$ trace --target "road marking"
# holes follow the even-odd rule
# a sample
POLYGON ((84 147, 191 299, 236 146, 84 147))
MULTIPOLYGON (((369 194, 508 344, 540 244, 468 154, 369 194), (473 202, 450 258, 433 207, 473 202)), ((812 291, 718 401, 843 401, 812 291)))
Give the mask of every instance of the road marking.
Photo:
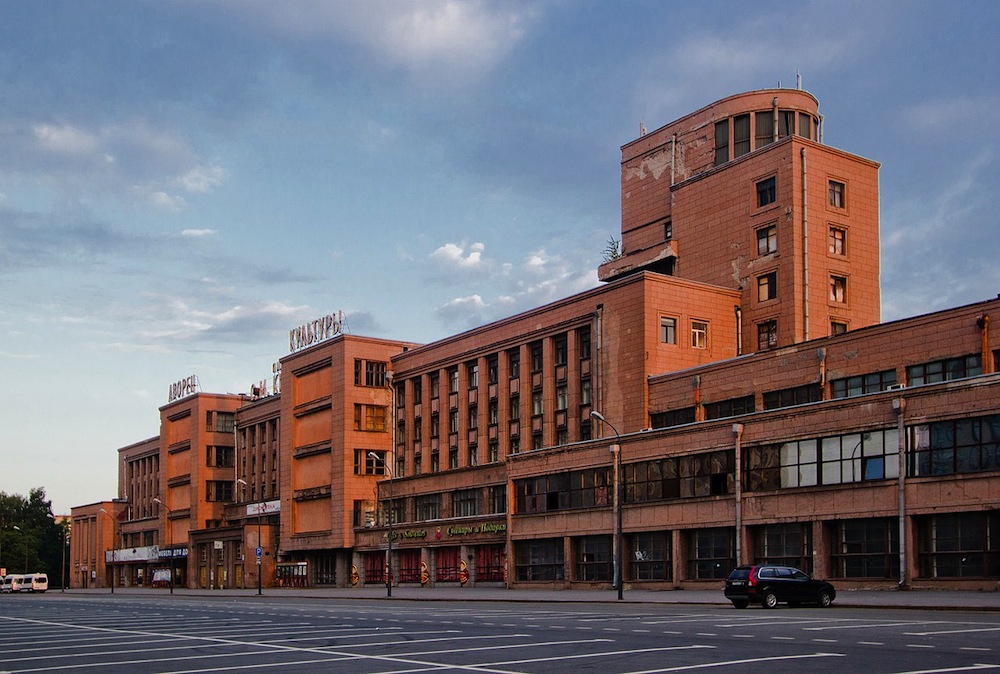
POLYGON ((705 669, 719 667, 726 667, 734 665, 741 665, 793 660, 830 657, 846 657, 846 654, 830 653, 815 653, 811 654, 765 657, 740 660, 725 661, 705 663, 649 670, 630 672, 627 674, 661 674, 667 672, 675 672, 699 669, 705 669))
POLYGON ((975 633, 978 632, 993 632, 1000 631, 1000 627, 992 627, 988 628, 971 628, 951 630, 920 632, 905 632, 904 635, 920 636, 924 636, 950 634, 975 633))
POLYGON ((1000 664, 986 664, 978 663, 970 666, 929 670, 917 670, 898 673, 901 674, 941 674, 949 672, 953 672, 970 671, 986 669, 996 669, 1000 668, 1000 664))

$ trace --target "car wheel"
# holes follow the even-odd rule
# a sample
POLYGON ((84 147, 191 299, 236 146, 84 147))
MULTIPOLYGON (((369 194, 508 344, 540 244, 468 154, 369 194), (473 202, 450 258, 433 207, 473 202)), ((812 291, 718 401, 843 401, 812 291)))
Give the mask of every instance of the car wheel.
POLYGON ((764 608, 770 608, 772 609, 776 607, 778 603, 778 599, 773 592, 766 592, 764 595, 761 603, 764 608))
POLYGON ((735 600, 732 602, 734 607, 738 609, 744 609, 748 607, 750 601, 742 600, 735 600))
POLYGON ((833 599, 829 592, 821 592, 819 599, 819 605, 824 608, 827 608, 831 606, 833 602, 833 599))

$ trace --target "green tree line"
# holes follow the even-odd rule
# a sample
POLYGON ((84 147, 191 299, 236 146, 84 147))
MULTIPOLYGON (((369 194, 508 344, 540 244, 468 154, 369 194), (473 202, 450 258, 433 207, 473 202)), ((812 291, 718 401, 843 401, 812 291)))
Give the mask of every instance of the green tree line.
POLYGON ((36 573, 45 572, 50 580, 50 587, 61 588, 64 554, 68 556, 68 549, 62 549, 69 542, 69 522, 57 522, 51 508, 51 501, 47 500, 44 488, 34 488, 27 497, 0 491, 0 569, 6 569, 6 574, 36 573))

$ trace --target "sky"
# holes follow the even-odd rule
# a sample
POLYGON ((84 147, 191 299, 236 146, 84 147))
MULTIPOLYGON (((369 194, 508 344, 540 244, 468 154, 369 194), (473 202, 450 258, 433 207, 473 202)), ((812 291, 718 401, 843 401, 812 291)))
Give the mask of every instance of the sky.
POLYGON ((596 273, 610 238, 620 236, 620 147, 639 136, 724 97, 754 89, 801 86, 819 98, 826 144, 880 162, 883 321, 993 298, 1000 290, 1000 265, 995 263, 1000 174, 1000 3, 992 1, 851 0, 786 2, 672 1, 244 0, 5 0, 0 3, 0 424, 0 492, 23 494, 42 486, 57 513, 116 496, 116 449, 157 435, 170 384, 195 373, 203 391, 239 393, 270 375, 272 363, 288 353, 288 330, 307 321, 343 310, 349 333, 426 343, 599 285, 596 273))

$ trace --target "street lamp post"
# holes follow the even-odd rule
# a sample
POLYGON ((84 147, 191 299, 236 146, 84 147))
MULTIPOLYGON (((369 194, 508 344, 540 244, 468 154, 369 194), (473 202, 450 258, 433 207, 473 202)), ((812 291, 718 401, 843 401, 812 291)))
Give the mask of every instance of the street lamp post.
POLYGON ((613 481, 614 537, 613 536, 614 580, 618 600, 623 600, 622 517, 621 452, 620 435, 616 428, 599 411, 591 411, 590 416, 598 420, 612 429, 616 437, 616 441, 610 448, 614 458, 613 481))
POLYGON ((11 528, 22 533, 25 539, 24 541, 25 557, 24 569, 23 573, 26 574, 28 573, 28 552, 27 533, 18 526, 16 524, 11 528))
POLYGON ((393 534, 392 525, 393 521, 392 486, 392 479, 393 475, 390 468, 383 458, 374 452, 369 452, 368 456, 372 459, 381 463, 388 476, 387 503, 386 515, 387 525, 387 547, 385 568, 386 578, 387 597, 392 597, 392 548, 393 534))
POLYGON ((115 583, 116 563, 117 559, 116 554, 115 532, 114 517, 103 508, 99 511, 110 518, 112 525, 113 540, 112 555, 111 582, 111 592, 113 595, 115 588, 115 583))
MULTIPOLYGON (((260 509, 257 514, 257 544, 255 552, 257 571, 257 594, 262 596, 262 557, 263 553, 261 521, 263 514, 263 502, 260 502, 260 509)), ((237 478, 237 483, 242 485, 244 489, 244 503, 245 501, 245 490, 248 485, 244 479, 237 478)))
POLYGON ((169 507, 158 498, 153 497, 153 501, 166 509, 167 513, 165 527, 167 535, 167 548, 169 552, 170 580, 169 586, 170 590, 170 594, 173 594, 174 588, 174 553, 171 540, 171 528, 169 520, 169 515, 172 511, 169 507))

